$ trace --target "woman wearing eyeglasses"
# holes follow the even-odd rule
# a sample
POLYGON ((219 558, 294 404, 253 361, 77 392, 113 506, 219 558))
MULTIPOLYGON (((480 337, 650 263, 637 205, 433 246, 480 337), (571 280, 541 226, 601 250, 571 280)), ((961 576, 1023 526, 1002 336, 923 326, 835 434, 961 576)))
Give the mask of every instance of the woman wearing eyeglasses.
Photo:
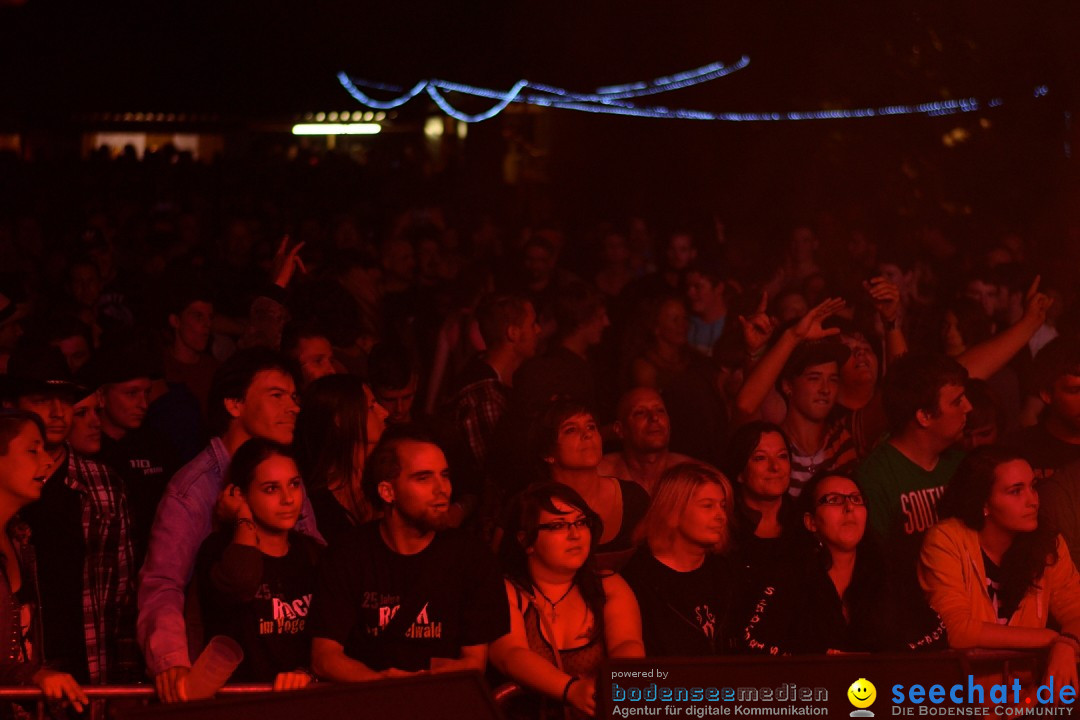
POLYGON ((618 574, 599 574, 594 563, 594 538, 602 535, 602 522, 574 489, 558 483, 533 484, 512 501, 507 517, 508 523, 498 551, 504 572, 511 619, 511 632, 490 645, 489 658, 497 671, 533 692, 507 714, 513 717, 562 717, 565 707, 584 717, 594 715, 596 674, 604 657, 642 657, 641 618, 633 592, 618 574))
POLYGON ((950 647, 1017 648, 1049 648, 1046 675, 1055 677, 1056 686, 1077 685, 1077 661, 1080 651, 1080 578, 1061 535, 1038 520, 1039 499, 1031 466, 1016 454, 993 445, 975 449, 962 462, 938 504, 941 521, 927 532, 921 551, 918 577, 932 607, 939 613, 947 629, 950 647), (1050 616, 1062 631, 1046 628, 1050 616))
POLYGON ((914 613, 899 605, 880 556, 868 540, 864 540, 867 518, 867 503, 855 482, 849 476, 827 473, 812 478, 800 496, 803 524, 818 544, 792 574, 762 590, 753 615, 741 639, 748 651, 775 654, 790 654, 881 651, 934 647, 941 635, 934 623, 928 625, 914 613))
POLYGON ((730 563, 722 554, 729 548, 732 489, 726 478, 713 468, 699 463, 689 462, 676 465, 664 472, 655 488, 652 503, 637 532, 642 545, 622 572, 636 595, 642 611, 643 634, 647 653, 651 656, 700 656, 717 654, 727 650, 727 623, 733 572, 730 563))

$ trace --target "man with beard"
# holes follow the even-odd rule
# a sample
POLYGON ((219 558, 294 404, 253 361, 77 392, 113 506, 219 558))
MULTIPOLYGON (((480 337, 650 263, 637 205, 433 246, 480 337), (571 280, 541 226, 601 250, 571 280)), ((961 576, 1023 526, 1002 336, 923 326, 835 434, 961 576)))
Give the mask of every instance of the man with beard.
POLYGON ((629 390, 621 398, 616 411, 617 415, 613 430, 623 443, 622 452, 604 454, 598 469, 599 474, 637 482, 650 494, 664 471, 677 464, 690 461, 690 457, 669 451, 670 433, 670 420, 663 400, 657 390, 641 387, 629 390))
POLYGON ((475 537, 447 528, 451 486, 445 455, 437 445, 417 434, 402 430, 397 436, 385 437, 369 458, 363 482, 366 496, 383 510, 382 519, 353 528, 324 557, 308 623, 312 642, 312 667, 319 676, 338 682, 354 682, 419 673, 485 669, 488 643, 509 632, 509 619, 504 587, 489 551, 475 537))

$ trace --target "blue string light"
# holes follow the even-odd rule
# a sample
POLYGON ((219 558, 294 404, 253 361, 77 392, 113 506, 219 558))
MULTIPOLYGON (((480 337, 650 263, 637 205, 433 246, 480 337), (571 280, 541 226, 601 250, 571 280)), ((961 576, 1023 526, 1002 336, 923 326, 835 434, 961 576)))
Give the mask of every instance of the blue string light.
POLYGON ((495 105, 487 111, 473 115, 469 115, 462 113, 448 103, 433 83, 427 83, 426 89, 430 97, 447 115, 465 123, 480 122, 491 118, 498 114, 511 102, 515 100, 528 82, 521 80, 495 105))
POLYGON ((389 101, 379 101, 366 95, 353 84, 346 73, 340 72, 338 76, 339 81, 354 98, 366 106, 374 109, 387 110, 396 108, 406 103, 428 87, 429 81, 422 81, 418 83, 409 91, 397 98, 389 101))
MULTIPOLYGON (((344 71, 338 74, 339 81, 354 98, 366 106, 382 110, 399 107, 425 90, 435 104, 447 115, 465 123, 480 122, 491 118, 503 111, 511 102, 603 114, 638 117, 733 122, 761 122, 827 120, 914 115, 934 117, 978 111, 982 106, 977 98, 937 101, 911 105, 892 105, 874 108, 834 109, 826 110, 746 113, 734 112, 712 112, 660 106, 640 106, 627 99, 652 95, 698 84, 736 72, 749 65, 749 57, 744 56, 730 66, 717 62, 698 68, 645 82, 602 87, 591 93, 580 93, 553 86, 520 80, 507 92, 436 79, 422 81, 398 97, 388 101, 377 101, 360 90, 359 86, 393 92, 402 92, 401 87, 351 79, 344 71), (451 105, 442 92, 454 92, 497 101, 489 110, 475 114, 466 114, 451 105)), ((1033 90, 1034 97, 1039 98, 1048 95, 1048 86, 1040 85, 1033 90)), ((986 102, 986 107, 995 108, 1003 104, 1002 98, 996 97, 986 102)))

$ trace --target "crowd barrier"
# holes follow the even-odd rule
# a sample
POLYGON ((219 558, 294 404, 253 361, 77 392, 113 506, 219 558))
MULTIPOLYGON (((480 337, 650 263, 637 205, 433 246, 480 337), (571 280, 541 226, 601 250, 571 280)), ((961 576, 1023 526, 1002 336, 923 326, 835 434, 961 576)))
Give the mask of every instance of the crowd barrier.
MULTIPOLYGON (((491 690, 478 673, 451 673, 356 684, 321 683, 303 690, 272 694, 270 684, 225 685, 214 700, 171 705, 157 705, 153 685, 88 686, 84 689, 92 704, 85 717, 98 720, 115 717, 121 720, 228 720, 324 717, 339 720, 355 717, 412 720, 416 718, 476 720, 501 718, 500 708, 522 691, 516 685, 505 685, 491 690)), ((1045 654, 1026 651, 992 651, 974 650, 933 653, 885 654, 850 654, 782 657, 726 656, 711 658, 655 658, 609 661, 598 680, 598 717, 612 717, 611 691, 612 673, 618 673, 615 682, 630 674, 661 670, 680 683, 709 687, 719 685, 758 687, 792 684, 802 687, 828 687, 830 716, 847 716, 852 708, 845 695, 849 684, 860 678, 878 678, 878 694, 885 694, 893 683, 960 683, 971 674, 983 683, 1010 682, 1015 678, 1038 678, 1045 654)), ((45 720, 48 716, 41 691, 35 687, 0 687, 0 701, 36 701, 36 717, 45 720)))

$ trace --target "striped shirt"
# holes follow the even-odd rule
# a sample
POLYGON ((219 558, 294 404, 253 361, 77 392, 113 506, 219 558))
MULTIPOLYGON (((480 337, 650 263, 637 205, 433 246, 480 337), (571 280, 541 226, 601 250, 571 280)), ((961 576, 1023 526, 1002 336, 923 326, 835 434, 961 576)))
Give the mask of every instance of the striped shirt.
POLYGON ((846 414, 826 426, 824 439, 821 447, 817 452, 810 454, 804 452, 792 439, 790 462, 791 466, 789 494, 797 498, 805 486, 813 476, 823 471, 834 471, 847 474, 853 472, 857 459, 856 446, 851 429, 852 415, 846 414))

